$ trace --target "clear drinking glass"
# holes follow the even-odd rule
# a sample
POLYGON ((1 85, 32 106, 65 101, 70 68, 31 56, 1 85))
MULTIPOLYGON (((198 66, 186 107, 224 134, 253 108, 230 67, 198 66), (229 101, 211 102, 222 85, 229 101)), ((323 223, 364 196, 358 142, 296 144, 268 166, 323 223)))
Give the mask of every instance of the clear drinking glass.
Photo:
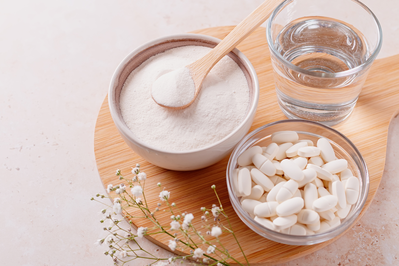
POLYGON ((288 118, 313 120, 328 125, 334 125, 346 119, 351 113, 355 105, 370 68, 381 48, 382 42, 382 29, 375 15, 363 4, 356 0, 286 0, 275 9, 267 23, 267 39, 269 46, 274 73, 276 91, 280 107, 288 118))

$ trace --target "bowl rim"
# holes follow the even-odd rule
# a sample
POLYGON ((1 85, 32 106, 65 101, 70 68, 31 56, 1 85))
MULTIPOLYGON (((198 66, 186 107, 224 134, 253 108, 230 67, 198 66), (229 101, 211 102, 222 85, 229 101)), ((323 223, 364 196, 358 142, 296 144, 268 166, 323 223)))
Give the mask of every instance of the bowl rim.
POLYGON ((157 148, 151 145, 145 143, 136 137, 123 120, 118 114, 119 103, 116 103, 115 94, 115 89, 118 84, 118 79, 128 62, 138 54, 143 51, 154 46, 170 41, 189 40, 196 40, 200 41, 203 40, 218 44, 221 40, 215 37, 201 34, 187 33, 183 34, 178 34, 170 35, 158 38, 144 44, 131 51, 118 65, 113 74, 109 85, 108 94, 108 103, 110 112, 113 120, 122 134, 127 137, 137 145, 144 149, 150 150, 170 155, 186 155, 208 150, 217 146, 236 134, 246 123, 256 111, 259 100, 259 83, 256 71, 249 59, 239 50, 235 48, 230 52, 236 55, 247 69, 249 75, 252 79, 253 85, 253 100, 249 102, 249 108, 246 115, 241 123, 230 133, 220 140, 204 147, 186 151, 169 151, 157 148))
MULTIPOLYGON (((226 179, 229 198, 233 208, 244 224, 256 233, 270 240, 281 243, 291 245, 313 245, 327 241, 341 234, 349 229, 350 225, 354 223, 363 209, 368 197, 369 192, 370 180, 369 173, 366 162, 358 149, 347 137, 337 130, 321 123, 307 120, 297 119, 287 119, 269 123, 258 128, 247 134, 235 147, 230 156, 226 170, 226 179), (266 128, 274 125, 286 123, 299 123, 297 122, 317 125, 338 135, 351 146, 358 157, 365 174, 362 178, 365 194, 363 198, 360 190, 358 208, 350 218, 331 230, 318 234, 301 236, 297 235, 291 235, 282 233, 266 228, 255 221, 247 212, 243 210, 237 196, 235 195, 231 180, 232 176, 232 171, 235 170, 236 162, 233 162, 233 158, 238 158, 238 151, 241 147, 244 144, 255 135, 266 128), (291 239, 288 241, 278 239, 280 237, 288 237, 291 239), (259 229, 272 236, 270 237, 260 233, 259 229), (290 240, 297 241, 306 241, 308 242, 296 243, 290 242, 290 240), (252 221, 250 226, 242 217, 243 215, 246 220, 252 221), (332 232, 336 232, 339 234, 331 236, 332 232)), ((300 133, 305 131, 296 131, 300 133)))

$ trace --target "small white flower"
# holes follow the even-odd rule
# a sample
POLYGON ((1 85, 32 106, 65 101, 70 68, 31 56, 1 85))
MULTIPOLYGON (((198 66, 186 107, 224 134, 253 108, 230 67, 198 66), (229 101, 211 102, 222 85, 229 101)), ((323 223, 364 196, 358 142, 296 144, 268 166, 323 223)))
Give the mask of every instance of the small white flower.
POLYGON ((184 222, 190 224, 194 217, 193 214, 189 213, 190 214, 186 214, 184 218, 184 222))
POLYGON ((137 236, 140 238, 142 238, 146 232, 147 230, 147 228, 143 227, 139 227, 137 231, 137 236))
POLYGON ((122 212, 122 208, 120 203, 114 203, 113 207, 113 211, 117 214, 121 214, 122 212))
POLYGON ((117 189, 115 190, 116 194, 120 194, 121 192, 121 190, 119 189, 117 189))
POLYGON ((215 251, 215 246, 209 246, 207 250, 207 253, 210 254, 214 253, 215 251))
POLYGON ((217 266, 223 266, 223 264, 219 263, 217 263, 217 266))
POLYGON ((124 250, 122 250, 122 252, 121 250, 119 254, 121 258, 123 258, 127 257, 127 252, 124 250))
POLYGON ((134 174, 138 174, 140 171, 138 167, 136 167, 132 169, 132 173, 134 174))
POLYGON ((114 201, 114 205, 116 203, 120 203, 121 201, 121 199, 119 198, 115 198, 114 201))
POLYGON ((215 237, 219 237, 222 233, 222 231, 220 227, 216 226, 214 226, 211 231, 211 235, 215 237))
POLYGON ((142 181, 146 180, 146 176, 147 177, 146 173, 142 172, 141 171, 138 175, 138 180, 142 181))
POLYGON ((220 208, 218 207, 213 207, 212 210, 211 210, 214 217, 218 217, 220 213, 220 208))
POLYGON ((115 241, 115 239, 114 235, 111 234, 107 236, 105 240, 105 242, 109 243, 109 244, 115 241))
POLYGON ((95 245, 102 245, 104 241, 104 239, 98 239, 95 243, 95 245))
POLYGON ((176 221, 172 221, 170 224, 171 228, 171 230, 178 230, 180 227, 180 223, 176 221))
POLYGON ((198 248, 194 250, 194 254, 193 258, 195 259, 197 258, 201 258, 203 256, 204 252, 201 248, 198 248))
POLYGON ((115 225, 115 223, 119 222, 118 219, 112 217, 111 219, 110 217, 109 224, 110 228, 111 227, 115 225))
POLYGON ((137 185, 136 185, 131 189, 131 193, 136 197, 138 197, 142 195, 143 190, 141 186, 137 185))
POLYGON ((204 258, 203 261, 203 263, 207 264, 209 261, 209 259, 208 258, 204 258))
POLYGON ((183 230, 188 230, 189 226, 190 225, 185 222, 183 222, 182 226, 183 230))
POLYGON ((142 202, 141 198, 136 198, 136 200, 137 204, 141 204, 142 202))
POLYGON ((159 198, 162 200, 160 201, 164 201, 168 200, 170 196, 170 192, 163 190, 165 191, 161 191, 159 195, 159 198))
POLYGON ((110 183, 107 187, 107 193, 110 193, 113 188, 113 185, 111 184, 110 183))
POLYGON ((116 170, 116 175, 119 176, 121 174, 121 170, 119 169, 116 170))
POLYGON ((173 240, 169 240, 169 245, 168 243, 169 248, 173 251, 175 251, 175 250, 177 246, 176 242, 173 240))

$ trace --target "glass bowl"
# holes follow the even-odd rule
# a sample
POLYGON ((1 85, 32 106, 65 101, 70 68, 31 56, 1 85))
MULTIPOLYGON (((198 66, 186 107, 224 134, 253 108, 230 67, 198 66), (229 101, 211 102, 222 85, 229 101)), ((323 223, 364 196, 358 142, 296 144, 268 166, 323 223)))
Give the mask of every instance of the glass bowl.
POLYGON ((232 205, 237 214, 246 225, 255 232, 264 237, 276 242, 292 245, 312 245, 329 240, 339 235, 349 229, 359 215, 366 201, 369 190, 369 176, 366 164, 361 154, 354 144, 346 137, 335 129, 329 127, 316 122, 304 120, 282 120, 265 125, 251 132, 238 143, 231 155, 228 164, 226 174, 229 197, 232 205), (332 146, 338 159, 346 159, 348 162, 348 168, 352 171, 354 176, 359 178, 360 188, 358 201, 354 204, 346 218, 341 220, 340 225, 328 231, 318 234, 301 236, 295 235, 290 235, 270 230, 256 222, 242 207, 239 199, 234 192, 232 181, 233 171, 238 167, 237 160, 240 154, 250 147, 258 145, 264 147, 271 143, 271 135, 276 132, 285 130, 295 131, 299 134, 299 139, 309 139, 316 143, 318 138, 323 137, 329 139, 332 146))

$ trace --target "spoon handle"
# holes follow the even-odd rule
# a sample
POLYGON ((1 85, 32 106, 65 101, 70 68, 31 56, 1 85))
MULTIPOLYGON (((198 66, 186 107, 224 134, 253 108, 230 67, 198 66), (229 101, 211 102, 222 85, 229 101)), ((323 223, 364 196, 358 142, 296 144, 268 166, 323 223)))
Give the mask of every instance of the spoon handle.
POLYGON ((257 28, 265 21, 266 21, 272 12, 283 0, 266 0, 255 10, 233 29, 220 43, 205 56, 199 60, 188 66, 191 71, 192 77, 197 88, 201 86, 202 81, 215 64, 224 56, 232 50, 243 40, 257 28))

